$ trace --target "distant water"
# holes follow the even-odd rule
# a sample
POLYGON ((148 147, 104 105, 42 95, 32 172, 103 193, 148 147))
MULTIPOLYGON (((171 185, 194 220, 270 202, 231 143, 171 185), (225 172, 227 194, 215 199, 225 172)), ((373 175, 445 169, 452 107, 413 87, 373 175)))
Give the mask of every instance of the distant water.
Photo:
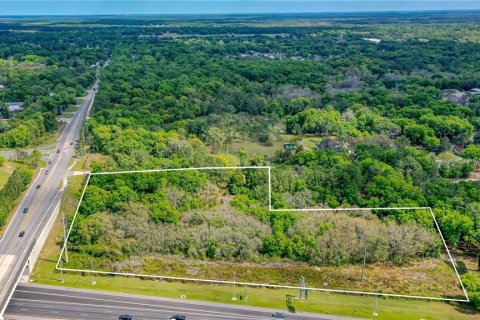
POLYGON ((102 0, 45 0, 26 0, 0 0, 0 16, 37 15, 88 15, 143 14, 229 14, 252 13, 294 13, 343 12, 392 11, 454 10, 467 10, 480 9, 480 1, 472 0, 443 1, 431 0, 419 0, 415 1, 407 0, 339 0, 335 1, 325 0, 296 1, 288 0, 224 0, 208 1, 204 0, 176 1, 164 1, 102 0))

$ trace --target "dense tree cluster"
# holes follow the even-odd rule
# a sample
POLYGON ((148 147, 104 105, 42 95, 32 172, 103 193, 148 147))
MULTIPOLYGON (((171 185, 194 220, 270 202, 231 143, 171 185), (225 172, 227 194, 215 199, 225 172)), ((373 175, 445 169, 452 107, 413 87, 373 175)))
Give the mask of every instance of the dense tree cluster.
MULTIPOLYGON (((95 115, 88 125, 93 150, 109 156, 102 169, 166 168, 231 164, 230 160, 223 156, 236 141, 249 140, 269 145, 281 133, 291 134, 297 142, 308 134, 321 140, 316 150, 298 145, 270 157, 241 153, 238 160, 243 165, 274 164, 272 205, 277 208, 328 207, 394 207, 433 206, 448 242, 454 244, 470 233, 480 234, 480 218, 476 212, 480 202, 479 182, 448 180, 468 177, 478 164, 477 152, 479 119, 478 98, 472 94, 462 103, 450 101, 443 90, 467 90, 480 85, 477 44, 473 41, 460 44, 420 23, 402 33, 388 26, 371 24, 363 27, 371 34, 384 40, 376 45, 366 42, 358 32, 359 24, 345 25, 338 23, 335 27, 315 26, 306 28, 291 26, 282 36, 263 34, 237 36, 218 34, 218 30, 204 36, 191 35, 183 37, 141 36, 132 29, 113 51, 112 61, 102 74, 102 84, 95 103, 95 115), (423 30, 433 35, 427 41, 416 36, 423 30)), ((229 184, 216 186, 234 198, 234 209, 254 216, 272 230, 270 237, 262 240, 261 253, 279 257, 295 258, 289 253, 309 251, 293 243, 288 234, 296 220, 287 215, 266 214, 263 208, 266 196, 264 188, 244 183, 250 179, 233 175, 229 184), (285 224, 277 230, 273 221, 285 224), (261 204, 244 207, 253 201, 261 204)), ((422 211, 374 211, 379 220, 428 229, 432 218, 422 211)), ((193 207, 180 208, 164 201, 164 194, 154 201, 165 206, 162 214, 146 211, 152 222, 182 225, 184 213, 201 209, 193 207)), ((97 196, 104 204, 92 207, 90 215, 117 211, 108 205, 109 195, 101 184, 97 196)), ((178 34, 191 34, 189 27, 177 26, 178 34)), ((146 201, 137 199, 134 203, 147 207, 146 201)), ((445 31, 454 27, 445 22, 445 31)), ((196 247, 195 252, 207 250, 196 247)), ((470 24, 458 27, 468 29, 470 24)))
POLYGON ((0 121, 0 148, 23 148, 29 145, 39 145, 45 138, 45 133, 52 132, 58 128, 55 116, 63 113, 69 105, 75 104, 75 97, 84 95, 85 90, 95 81, 96 64, 104 63, 108 57, 109 47, 104 38, 102 47, 90 47, 91 40, 85 32, 70 35, 60 30, 51 30, 35 33, 21 32, 17 30, 7 29, 0 32, 0 92, 0 118, 7 118, 11 121, 0 121), (23 108, 22 112, 10 112, 6 104, 10 102, 23 102, 23 108))
POLYGON ((32 175, 33 174, 31 170, 23 168, 16 168, 3 188, 0 191, 0 227, 4 226, 9 213, 18 197, 21 195, 30 182, 32 175))
MULTIPOLYGON (((101 75, 101 85, 95 101, 93 118, 88 122, 85 135, 92 151, 103 154, 104 162, 93 164, 96 171, 239 165, 272 165, 273 208, 403 207, 432 206, 447 240, 452 246, 470 234, 480 235, 480 181, 464 181, 479 165, 480 96, 468 91, 480 85, 480 61, 478 16, 463 20, 454 14, 448 18, 428 17, 438 22, 434 26, 419 16, 408 23, 395 23, 399 17, 365 19, 297 20, 239 18, 230 22, 214 20, 177 22, 156 19, 132 20, 129 28, 118 27, 124 22, 109 18, 69 25, 28 26, 39 32, 0 32, 6 46, 0 47, 0 67, 7 71, 1 80, 7 89, 0 91, 0 101, 25 100, 27 110, 0 124, 0 147, 21 147, 39 142, 44 133, 55 129, 54 116, 94 79, 93 63, 103 64, 111 53, 111 60, 101 75), (231 155, 232 145, 240 141, 270 147, 280 140, 290 143, 274 155, 252 151, 231 155), (366 36, 382 40, 376 44, 365 41, 366 36), (102 22, 101 33, 90 27, 102 22), (452 91, 463 97, 459 100, 452 99, 452 91), (309 137, 314 144, 301 143, 309 137)), ((92 178, 72 233, 73 249, 82 254, 115 260, 140 255, 173 255, 217 261, 296 261, 315 265, 359 263, 365 246, 370 250, 369 262, 404 263, 412 259, 439 255, 439 249, 429 212, 420 210, 374 210, 363 217, 350 214, 305 216, 292 212, 269 212, 265 172, 245 170, 219 173, 195 172, 144 175, 104 176, 92 178), (337 228, 344 230, 345 238, 338 237, 337 228)), ((13 29, 24 30, 25 26, 17 25, 13 29)))
POLYGON ((114 262, 132 256, 148 256, 179 255, 189 258, 229 261, 242 261, 261 262, 284 259, 291 261, 299 261, 314 265, 340 265, 363 262, 366 247, 368 247, 368 262, 392 262, 402 265, 415 258, 438 256, 441 243, 435 233, 432 222, 425 219, 422 226, 414 221, 398 223, 390 219, 385 222, 367 211, 361 216, 342 214, 300 214, 292 212, 270 212, 266 206, 267 192, 266 172, 252 170, 210 171, 193 171, 93 176, 81 205, 79 219, 75 224, 71 238, 73 249, 91 256, 107 258, 114 262), (339 237, 340 229, 344 235, 339 237))

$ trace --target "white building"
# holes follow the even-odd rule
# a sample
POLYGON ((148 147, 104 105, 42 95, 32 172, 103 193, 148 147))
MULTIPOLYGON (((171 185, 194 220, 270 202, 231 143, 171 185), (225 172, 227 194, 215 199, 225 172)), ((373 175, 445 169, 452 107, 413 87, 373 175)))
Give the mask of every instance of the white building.
POLYGON ((379 44, 381 41, 381 39, 373 38, 363 38, 364 41, 370 42, 375 44, 379 44))
POLYGON ((22 111, 23 109, 24 103, 22 102, 10 102, 6 104, 9 111, 13 113, 22 111))
POLYGON ((480 88, 472 88, 469 92, 472 94, 477 95, 475 94, 480 94, 480 88))

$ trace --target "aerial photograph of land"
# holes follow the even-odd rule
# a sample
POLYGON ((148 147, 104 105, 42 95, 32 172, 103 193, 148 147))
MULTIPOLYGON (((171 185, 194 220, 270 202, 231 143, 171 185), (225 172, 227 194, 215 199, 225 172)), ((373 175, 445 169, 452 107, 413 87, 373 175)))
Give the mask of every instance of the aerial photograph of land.
POLYGON ((236 319, 348 320, 361 319, 410 320, 480 320, 480 1, 304 0, 141 0, 0 0, 0 320, 111 319, 229 320, 236 319))

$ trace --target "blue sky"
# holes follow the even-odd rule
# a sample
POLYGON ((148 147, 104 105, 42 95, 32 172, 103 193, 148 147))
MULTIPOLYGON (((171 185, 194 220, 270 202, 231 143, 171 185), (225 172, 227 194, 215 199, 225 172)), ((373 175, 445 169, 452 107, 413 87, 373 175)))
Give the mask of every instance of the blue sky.
POLYGON ((217 14, 240 13, 276 13, 299 12, 354 12, 377 11, 411 11, 434 10, 469 10, 480 9, 480 0, 339 0, 179 0, 175 1, 169 0, 0 0, 0 15, 6 16, 11 15, 91 15, 114 14, 200 14, 204 13, 217 14))

